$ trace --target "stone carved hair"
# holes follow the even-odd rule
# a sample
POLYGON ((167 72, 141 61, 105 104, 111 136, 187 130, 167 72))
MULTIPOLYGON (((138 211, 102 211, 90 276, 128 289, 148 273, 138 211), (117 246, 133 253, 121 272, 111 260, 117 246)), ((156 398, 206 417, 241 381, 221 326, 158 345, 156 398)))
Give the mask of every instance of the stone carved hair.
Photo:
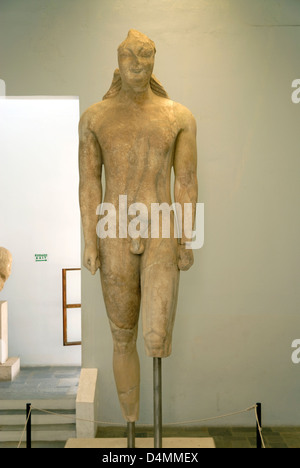
MULTIPOLYGON (((132 38, 136 40, 148 43, 153 49, 155 54, 156 52, 155 45, 153 41, 143 34, 138 31, 132 29, 129 30, 127 38, 122 42, 118 48, 118 52, 124 47, 125 47, 128 40, 129 42, 132 38)), ((114 97, 118 94, 121 89, 122 85, 122 81, 119 69, 116 69, 114 73, 112 82, 110 87, 106 94, 103 96, 103 100, 114 97)), ((157 95, 166 99, 170 99, 167 93, 157 78, 152 73, 150 80, 150 86, 153 92, 157 95)))
MULTIPOLYGON (((114 73, 112 82, 110 87, 106 94, 103 96, 103 100, 115 97, 119 92, 121 90, 122 82, 120 74, 119 69, 116 69, 114 73)), ((157 78, 152 74, 151 77, 150 82, 150 86, 153 92, 157 95, 164 98, 169 99, 170 99, 167 93, 157 78)))

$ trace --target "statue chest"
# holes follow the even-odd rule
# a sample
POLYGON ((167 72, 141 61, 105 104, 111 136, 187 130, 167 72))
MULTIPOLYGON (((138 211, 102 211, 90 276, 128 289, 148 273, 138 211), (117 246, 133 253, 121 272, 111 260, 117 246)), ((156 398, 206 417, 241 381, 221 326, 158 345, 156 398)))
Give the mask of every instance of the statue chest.
POLYGON ((97 136, 101 147, 104 159, 110 158, 119 160, 125 158, 134 162, 136 158, 140 159, 151 155, 154 160, 158 159, 165 158, 172 152, 178 132, 172 115, 164 110, 158 109, 154 111, 142 112, 136 112, 128 110, 120 110, 107 114, 101 123, 97 132, 97 136))

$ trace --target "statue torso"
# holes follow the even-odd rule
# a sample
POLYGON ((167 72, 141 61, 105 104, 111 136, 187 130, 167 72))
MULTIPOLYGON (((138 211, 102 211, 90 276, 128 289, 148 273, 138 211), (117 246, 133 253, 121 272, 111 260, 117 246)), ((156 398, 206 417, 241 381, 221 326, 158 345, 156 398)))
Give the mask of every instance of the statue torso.
POLYGON ((93 122, 93 130, 100 145, 105 173, 106 182, 105 201, 117 204, 119 194, 127 195, 128 203, 141 202, 147 205, 152 202, 170 202, 170 175, 173 162, 174 150, 177 136, 180 130, 176 121, 173 101, 161 98, 156 98, 142 107, 135 104, 128 106, 115 99, 111 99, 99 103, 99 112, 95 111, 93 122))

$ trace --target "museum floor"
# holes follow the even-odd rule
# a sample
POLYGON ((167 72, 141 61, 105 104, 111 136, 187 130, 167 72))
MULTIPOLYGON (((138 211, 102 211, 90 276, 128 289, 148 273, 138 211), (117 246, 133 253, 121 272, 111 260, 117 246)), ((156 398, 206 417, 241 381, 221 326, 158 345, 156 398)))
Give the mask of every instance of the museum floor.
MULTIPOLYGON (((0 448, 13 448, 18 446, 18 438, 14 441, 5 441, 1 436, 8 428, 6 422, 8 410, 4 408, 4 402, 23 400, 43 400, 56 399, 75 400, 80 372, 80 367, 28 367, 23 369, 13 382, 0 382, 0 448)), ((223 427, 180 427, 164 427, 163 437, 213 437, 215 444, 217 448, 256 448, 256 442, 255 427, 233 427, 229 426, 223 427)), ((266 448, 300 448, 300 427, 263 427, 263 435, 266 448)), ((126 437, 125 427, 115 427, 99 427, 95 437, 126 437)), ((65 444, 65 440, 57 441, 33 441, 32 448, 42 448, 62 448, 65 444)), ((153 437, 152 428, 136 425, 136 437, 153 437)), ((15 418, 25 415, 14 414, 15 418)), ((12 425, 9 429, 13 433, 12 425)), ((25 446, 24 441, 20 447, 25 446)))
MULTIPOLYGON (((233 427, 211 427, 189 428, 178 428, 164 427, 163 433, 163 437, 213 437, 216 448, 256 448, 256 437, 255 428, 243 427, 233 427)), ((275 427, 277 428, 263 427, 263 436, 266 448, 300 448, 300 427, 275 427)), ((97 437, 126 437, 126 432, 122 429, 111 427, 112 428, 98 429, 97 437)), ((136 437, 154 437, 150 428, 137 427, 136 432, 136 437)))

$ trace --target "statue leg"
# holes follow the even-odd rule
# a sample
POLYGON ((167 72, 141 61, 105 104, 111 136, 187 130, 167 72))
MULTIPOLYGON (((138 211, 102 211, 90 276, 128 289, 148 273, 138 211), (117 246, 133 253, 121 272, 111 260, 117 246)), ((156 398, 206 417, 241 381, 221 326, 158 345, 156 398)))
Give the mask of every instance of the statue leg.
POLYGON ((148 245, 145 250, 141 272, 141 307, 143 323, 143 333, 146 352, 148 356, 162 358, 170 355, 172 347, 172 335, 177 305, 179 279, 180 273, 177 264, 177 239, 150 239, 148 245))
POLYGON ((132 329, 124 329, 117 327, 110 319, 110 324, 112 333, 114 346, 113 363, 113 368, 116 385, 119 399, 124 419, 128 422, 133 422, 139 419, 139 402, 140 370, 139 359, 136 347, 137 329, 137 325, 132 329))
POLYGON ((101 241, 100 259, 101 263, 101 280, 104 299, 113 339, 113 370, 119 399, 124 419, 128 422, 133 422, 139 419, 139 404, 140 370, 139 359, 136 347, 140 301, 139 257, 129 252, 130 243, 125 239, 106 239, 101 241))

